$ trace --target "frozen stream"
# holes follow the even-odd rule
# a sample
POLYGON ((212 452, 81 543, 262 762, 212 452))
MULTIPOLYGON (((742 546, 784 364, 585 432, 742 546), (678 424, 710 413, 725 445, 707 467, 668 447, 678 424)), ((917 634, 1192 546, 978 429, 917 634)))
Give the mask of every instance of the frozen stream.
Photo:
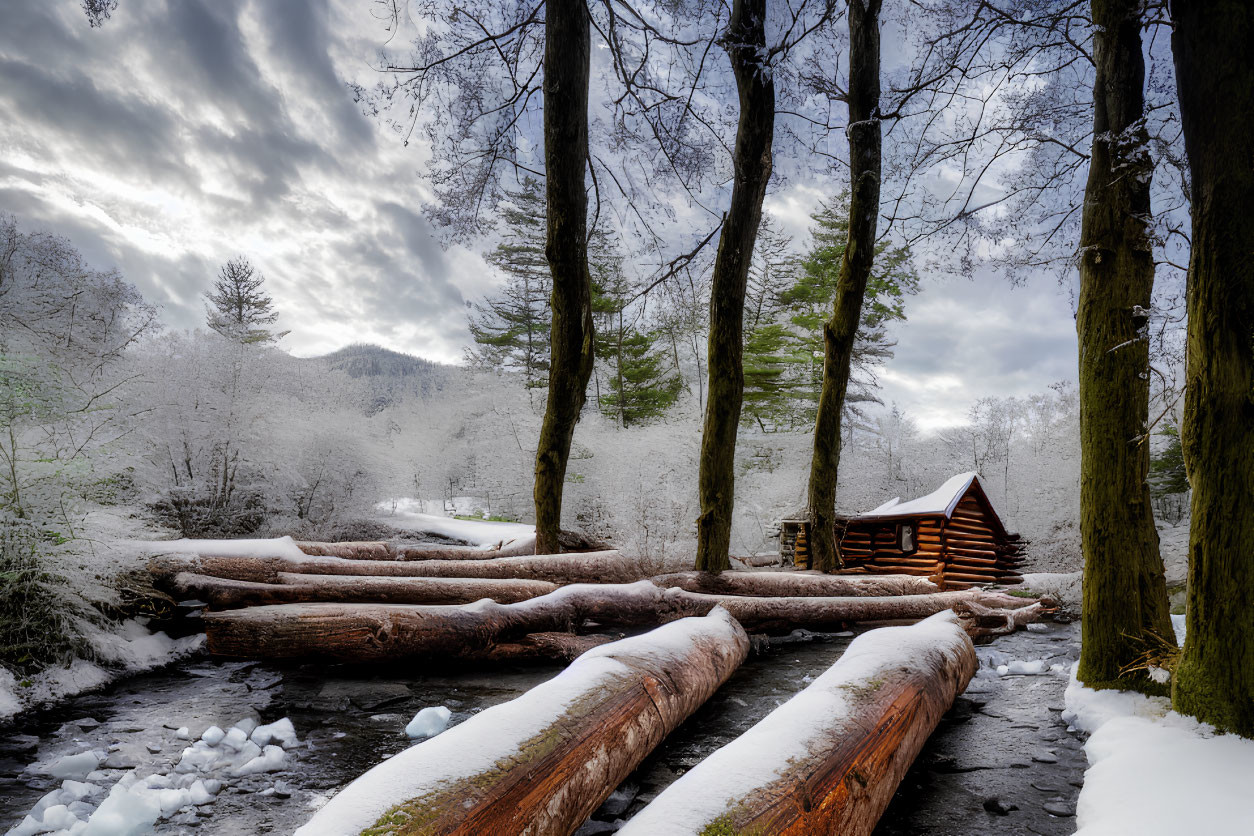
MULTIPOLYGON (((130 679, 31 717, 0 734, 0 833, 18 824, 35 803, 62 782, 45 772, 59 758, 93 750, 108 756, 89 780, 108 786, 126 774, 179 776, 173 769, 192 740, 214 725, 227 730, 244 719, 268 723, 290 717, 299 742, 288 747, 280 769, 229 778, 213 802, 185 809, 157 823, 155 833, 290 833, 328 796, 379 761, 412 745, 403 728, 419 709, 447 705, 456 724, 483 708, 513 698, 561 670, 555 665, 472 671, 396 667, 367 669, 319 664, 281 666, 251 662, 219 662, 204 657, 130 679)), ((1074 628, 1062 625, 1002 639, 980 652, 983 670, 924 751, 881 826, 880 833, 1002 833, 1013 821, 1026 832, 1068 834, 1068 816, 1085 763, 1079 741, 1058 725, 1057 712, 1065 676, 998 677, 994 666, 1012 659, 1045 659, 1052 663, 1067 662, 1074 652, 1074 628)), ((650 756, 580 831, 583 836, 610 832, 711 751, 735 738, 838 659, 852 635, 800 635, 761 643, 735 676, 650 756)))

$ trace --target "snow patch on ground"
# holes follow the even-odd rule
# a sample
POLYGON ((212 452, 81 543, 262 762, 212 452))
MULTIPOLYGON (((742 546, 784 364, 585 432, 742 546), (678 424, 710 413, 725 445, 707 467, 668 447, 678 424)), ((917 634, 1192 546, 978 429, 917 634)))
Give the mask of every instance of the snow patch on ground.
POLYGON ((378 503, 376 509, 387 513, 382 519, 391 525, 402 530, 426 532, 466 542, 484 549, 495 548, 510 545, 520 545, 528 538, 534 540, 535 526, 526 524, 473 520, 461 520, 450 517, 423 512, 424 504, 421 500, 404 498, 378 503))
MULTIPOLYGON (((216 726, 208 728, 195 743, 184 749, 172 771, 140 777, 135 771, 127 772, 110 787, 108 783, 112 771, 97 770, 106 753, 90 750, 62 757, 50 764, 33 767, 62 780, 62 784, 39 800, 18 825, 8 830, 4 836, 33 836, 41 833, 56 836, 130 836, 150 832, 157 821, 182 815, 200 825, 200 817, 194 810, 212 804, 223 790, 244 776, 281 771, 287 764, 287 749, 299 745, 293 725, 287 717, 267 726, 258 726, 247 717, 227 732, 216 726)), ((284 781, 278 781, 260 792, 264 795, 290 792, 284 781)))
POLYGON ((430 738, 442 732, 447 728, 451 715, 451 710, 444 706, 427 707, 420 710, 405 728, 405 733, 411 738, 430 738))
POLYGON ((1254 798, 1249 791, 1250 776, 1254 775, 1254 741, 1216 733, 1210 726, 1170 710, 1169 700, 1127 692, 1091 690, 1075 680, 1073 667, 1063 720, 1092 734, 1085 747, 1090 765, 1077 804, 1077 836, 1175 836, 1187 832, 1225 834, 1254 833, 1254 798))
POLYGON ((131 619, 105 628, 83 621, 79 626, 96 660, 75 659, 67 666, 49 668, 22 680, 0 667, 0 722, 5 722, 21 711, 53 703, 102 686, 124 675, 140 672, 171 663, 200 649, 206 640, 202 633, 173 640, 163 632, 151 632, 146 625, 146 619, 131 619))
POLYGON ((1082 571, 1066 573, 1025 573, 1020 588, 1052 598, 1062 606, 1079 611, 1082 603, 1082 571))

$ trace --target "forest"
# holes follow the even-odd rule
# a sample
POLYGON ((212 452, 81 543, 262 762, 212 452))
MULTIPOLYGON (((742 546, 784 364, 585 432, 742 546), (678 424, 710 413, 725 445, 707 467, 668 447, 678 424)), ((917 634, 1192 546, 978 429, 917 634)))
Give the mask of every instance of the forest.
MULTIPOLYGON (((448 284, 415 309, 461 341, 457 361, 434 360, 368 322, 390 303, 365 266, 293 279, 326 253, 276 258, 276 223, 208 255, 188 237, 176 283, 118 267, 139 221, 84 186, 91 180, 178 218, 193 193, 223 219, 256 203, 328 243, 345 233, 363 266, 384 234, 307 192, 270 201, 260 183, 301 163, 310 184, 351 163, 302 149, 231 151, 244 166, 203 164, 194 187, 176 197, 98 161, 144 157, 107 128, 100 83, 79 82, 103 139, 79 148, 66 199, 34 201, 40 185, 13 186, 0 212, 0 721, 21 724, 0 755, 11 834, 181 832, 221 808, 223 826, 310 834, 440 832, 921 833, 953 825, 991 834, 1009 820, 1059 833, 1171 832, 1201 807, 1215 833, 1254 827, 1254 810, 1217 777, 1254 767, 1254 429, 1247 414, 1254 387, 1254 232, 1245 207, 1254 194, 1254 11, 1245 2, 777 0, 383 0, 362 11, 328 3, 289 19, 254 2, 229 10, 88 0, 16 15, 32 43, 119 45, 134 36, 177 30, 190 47, 173 62, 203 81, 277 55, 276 101, 345 121, 409 198, 379 205, 415 224, 448 284), (904 391, 898 354, 926 334, 911 313, 987 277, 1014 288, 1056 288, 1075 322, 1076 374, 1011 394, 984 395, 966 368, 926 394, 959 419, 927 424, 888 394, 904 391), (164 731, 124 719, 120 694, 137 672, 158 670, 163 694, 202 676, 216 697, 182 696, 164 731), (879 514, 893 525, 890 572, 854 555, 849 531, 879 514), (341 62, 317 96, 292 85, 298 44, 341 62), (973 741, 992 730, 1033 750, 1030 763, 988 763, 973 741), (88 711, 115 718, 114 733, 177 738, 83 743, 102 722, 69 720, 88 711), (312 729, 345 727, 324 748, 364 741, 332 775, 312 729), (110 219, 105 237, 46 208, 78 203, 110 219), (372 729, 388 704, 420 710, 401 736, 372 729), (306 805, 231 811, 222 788, 306 805), (364 337, 310 352, 311 335, 336 320, 364 337), (294 697, 320 662, 337 665, 309 700, 294 697), (973 583, 1011 555, 1013 585, 973 583), (1016 790, 972 773, 1024 768, 1016 790), (764 689, 773 669, 795 680, 778 698, 764 689), (498 677, 505 703, 470 670, 498 677), (1155 774, 1188 789, 1156 792, 1155 774)), ((18 38, 1 38, 3 113, 30 117, 4 137, 13 173, 70 167, 38 143, 70 93, 38 93, 18 38)), ((238 77, 220 101, 163 115, 226 147, 266 121, 238 77)), ((980 331, 980 312, 954 306, 952 328, 980 331)))

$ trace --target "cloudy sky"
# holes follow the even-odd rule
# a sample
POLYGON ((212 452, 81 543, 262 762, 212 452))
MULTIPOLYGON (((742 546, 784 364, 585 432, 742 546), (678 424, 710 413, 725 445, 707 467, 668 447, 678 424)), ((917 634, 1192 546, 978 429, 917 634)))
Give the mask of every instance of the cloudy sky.
MULTIPOLYGON (((223 261, 243 252, 264 272, 288 336, 283 345, 298 355, 322 354, 354 341, 368 341, 435 360, 458 362, 467 339, 464 304, 490 290, 492 278, 475 252, 441 247, 419 210, 429 195, 422 182, 423 150, 416 142, 409 146, 354 104, 346 82, 375 83, 375 53, 388 34, 365 0, 125 0, 104 28, 91 30, 76 0, 0 0, 0 210, 16 214, 26 229, 43 228, 68 236, 97 267, 117 267, 161 308, 164 320, 177 328, 203 323, 202 296, 223 261)), ((1015 290, 990 272, 975 279, 925 274, 922 292, 908 303, 909 325, 898 332, 897 357, 882 375, 885 401, 898 403, 927 428, 960 422, 972 400, 985 395, 1022 395, 1075 376, 1075 328, 1066 294, 1051 280, 1015 290)), ((812 203, 804 193, 774 197, 769 207, 787 227, 800 231, 812 203)))

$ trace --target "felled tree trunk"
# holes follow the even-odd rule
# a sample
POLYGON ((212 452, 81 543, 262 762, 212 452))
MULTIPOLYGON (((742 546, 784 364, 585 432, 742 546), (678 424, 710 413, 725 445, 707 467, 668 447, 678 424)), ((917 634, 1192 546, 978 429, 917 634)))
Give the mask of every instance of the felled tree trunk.
POLYGON ((752 572, 742 571, 711 573, 693 571, 661 575, 650 578, 655 585, 702 593, 749 596, 887 596, 927 594, 941 591, 939 586, 925 578, 905 575, 857 576, 828 575, 815 572, 771 571, 752 572))
POLYGON ((871 631, 854 640, 839 661, 802 691, 733 742, 716 751, 665 790, 618 832, 624 836, 650 836, 656 834, 754 833, 799 836, 822 833, 858 836, 871 834, 907 770, 940 719, 977 670, 978 662, 971 642, 953 614, 945 612, 910 627, 889 627, 871 631))
POLYGON ((320 556, 331 556, 350 559, 394 560, 398 557, 397 550, 388 543, 380 541, 352 541, 340 542, 296 541, 297 547, 307 555, 320 556))
POLYGON ((676 622, 649 633, 609 644, 584 654, 558 676, 510 702, 491 707, 447 731, 386 760, 346 787, 297 832, 297 836, 342 836, 370 831, 397 834, 560 834, 573 832, 659 743, 724 683, 748 655, 749 641, 741 627, 725 613, 717 611, 707 617, 676 622))
POLYGON ((391 577, 423 577, 543 580, 558 584, 581 583, 628 583, 650 576, 654 571, 640 560, 611 552, 516 557, 481 560, 378 561, 311 557, 302 560, 279 557, 255 558, 239 557, 192 556, 185 558, 160 558, 150 562, 150 568, 159 577, 172 577, 180 572, 190 572, 218 577, 277 584, 281 573, 391 577))
POLYGON ((837 477, 840 454, 841 421, 850 373, 850 365, 862 311, 865 292, 873 264, 881 186, 880 61, 879 0, 868 0, 848 4, 850 46, 848 139, 851 186, 848 240, 840 267, 832 315, 824 325, 824 361, 822 386, 818 403, 808 492, 809 544, 813 567, 828 572, 840 567, 834 537, 837 477))
POLYGON ((559 587, 554 583, 532 580, 506 579, 381 577, 279 573, 278 584, 220 578, 185 572, 175 575, 169 586, 172 593, 180 597, 202 599, 215 609, 223 609, 284 603, 332 602, 443 605, 464 604, 487 598, 503 603, 517 602, 550 593, 559 587))
POLYGON ((424 606, 323 603, 273 605, 207 613, 204 617, 209 649, 215 655, 256 658, 320 657, 355 662, 426 658, 478 660, 490 658, 493 647, 536 633, 577 633, 590 623, 599 627, 646 628, 685 617, 705 615, 721 604, 748 631, 773 632, 797 629, 838 630, 852 623, 921 619, 947 609, 975 602, 987 610, 1024 608, 1034 604, 1032 600, 974 590, 894 597, 862 597, 760 598, 693 593, 678 589, 662 589, 647 581, 620 585, 574 585, 513 605, 484 601, 462 606, 424 606))
POLYGON ((760 221, 765 192, 772 170, 772 149, 775 112, 775 92, 771 68, 766 65, 766 0, 734 0, 728 27, 721 41, 729 56, 738 91, 740 112, 733 154, 734 169, 731 201, 724 219, 712 274, 708 347, 708 389, 699 464, 699 493, 698 542, 695 568, 707 571, 728 570, 735 481, 734 453, 743 397, 743 319, 747 278, 760 221))
POLYGON ((558 553, 563 488, 574 430, 585 401, 587 384, 593 368, 594 335, 591 308, 591 282, 587 259, 587 196, 585 182, 588 160, 588 106, 590 63, 590 19, 586 0, 551 0, 546 5, 543 114, 547 209, 547 232, 545 252, 552 275, 552 316, 548 396, 537 449, 533 494, 536 520, 535 554, 558 553))

